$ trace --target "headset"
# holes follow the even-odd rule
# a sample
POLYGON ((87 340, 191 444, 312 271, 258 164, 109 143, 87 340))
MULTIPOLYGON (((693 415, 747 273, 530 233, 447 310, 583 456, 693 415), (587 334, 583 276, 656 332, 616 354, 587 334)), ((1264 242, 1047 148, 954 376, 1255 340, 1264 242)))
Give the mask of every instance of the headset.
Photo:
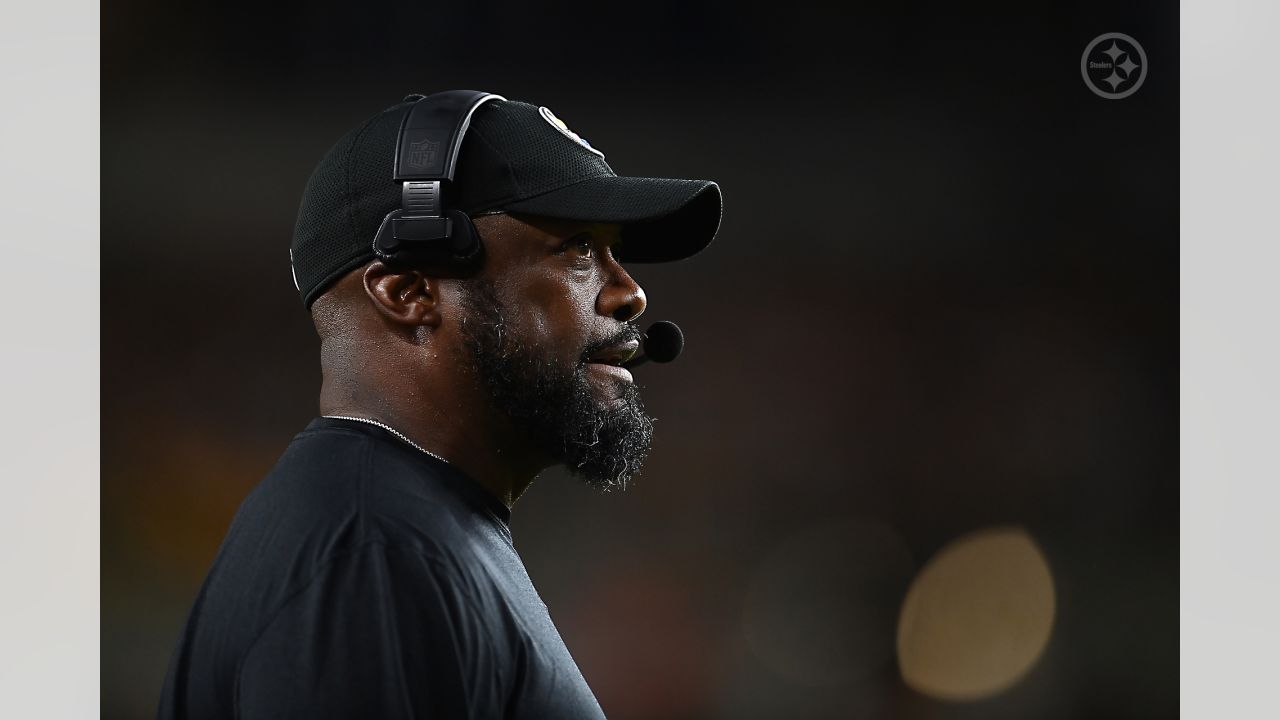
POLYGON ((452 90, 429 95, 409 95, 403 100, 414 102, 399 128, 393 174, 394 182, 402 183, 401 207, 384 218, 373 240, 373 250, 378 257, 391 264, 403 265, 472 266, 483 254, 480 239, 468 214, 449 206, 459 151, 473 114, 484 103, 507 98, 485 92, 466 90, 452 90))

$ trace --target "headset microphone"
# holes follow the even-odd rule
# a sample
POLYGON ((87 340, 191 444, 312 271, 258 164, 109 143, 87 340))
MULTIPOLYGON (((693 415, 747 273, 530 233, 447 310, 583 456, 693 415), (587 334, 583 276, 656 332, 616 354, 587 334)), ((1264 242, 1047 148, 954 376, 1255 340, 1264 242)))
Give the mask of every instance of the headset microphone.
POLYGON ((623 366, 629 370, 650 361, 658 363, 665 363, 673 361, 682 352, 684 344, 683 333, 675 323, 668 321, 657 321, 651 325, 645 334, 643 345, 643 354, 623 366))

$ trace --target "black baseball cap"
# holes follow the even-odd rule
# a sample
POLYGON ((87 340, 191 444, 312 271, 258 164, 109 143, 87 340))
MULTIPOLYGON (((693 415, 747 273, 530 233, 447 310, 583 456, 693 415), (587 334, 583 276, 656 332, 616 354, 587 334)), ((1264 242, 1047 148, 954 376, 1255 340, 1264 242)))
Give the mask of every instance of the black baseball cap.
MULTIPOLYGON (((621 262, 666 262, 690 257, 712 242, 721 220, 722 198, 719 186, 713 181, 617 176, 602 154, 546 108, 515 101, 495 100, 483 103, 474 113, 459 152, 457 168, 447 205, 472 215, 490 211, 508 211, 563 219, 620 224, 623 232, 616 253, 621 262)), ((306 307, 344 274, 374 258, 372 241, 387 214, 401 207, 401 185, 393 180, 393 166, 400 124, 419 96, 412 95, 345 134, 321 159, 304 189, 290 252, 295 283, 306 307)))

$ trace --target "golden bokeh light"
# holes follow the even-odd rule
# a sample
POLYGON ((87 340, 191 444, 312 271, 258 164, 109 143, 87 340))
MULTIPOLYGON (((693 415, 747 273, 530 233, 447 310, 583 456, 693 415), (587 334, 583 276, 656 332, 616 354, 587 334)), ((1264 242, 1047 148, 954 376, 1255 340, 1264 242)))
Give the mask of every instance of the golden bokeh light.
POLYGON ((1052 576, 1044 555, 1029 534, 1020 528, 1004 527, 981 530, 956 539, 939 551, 916 576, 905 598, 899 618, 897 644, 900 673, 908 686, 921 693, 940 700, 963 701, 987 698, 1012 686, 1030 670, 1048 645, 1055 615, 1055 594, 1052 576))

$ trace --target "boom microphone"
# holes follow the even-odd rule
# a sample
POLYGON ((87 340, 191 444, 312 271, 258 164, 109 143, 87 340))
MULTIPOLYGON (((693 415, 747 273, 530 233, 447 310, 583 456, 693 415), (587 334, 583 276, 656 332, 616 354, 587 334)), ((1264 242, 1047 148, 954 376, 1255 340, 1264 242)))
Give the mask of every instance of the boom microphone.
POLYGON ((644 335, 642 354, 626 364, 624 368, 631 369, 650 361, 658 363, 667 363, 675 359, 682 351, 684 344, 684 338, 681 330, 675 323, 668 321, 657 321, 651 325, 644 335))

